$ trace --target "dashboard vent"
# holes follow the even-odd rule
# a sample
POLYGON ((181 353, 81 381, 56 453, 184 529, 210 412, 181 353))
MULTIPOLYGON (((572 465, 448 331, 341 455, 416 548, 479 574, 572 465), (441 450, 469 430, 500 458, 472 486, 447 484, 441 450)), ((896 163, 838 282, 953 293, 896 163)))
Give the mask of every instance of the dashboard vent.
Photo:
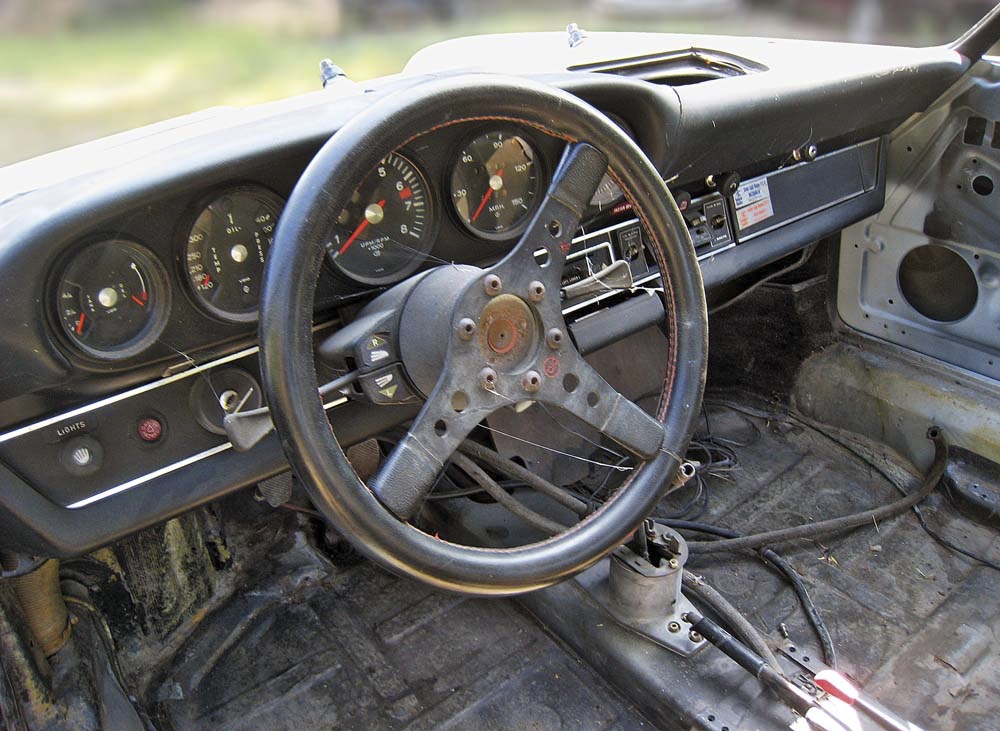
POLYGON ((633 78, 665 86, 684 86, 724 78, 734 77, 767 70, 765 66, 741 57, 711 50, 691 48, 680 51, 574 66, 568 70, 611 74, 633 78))

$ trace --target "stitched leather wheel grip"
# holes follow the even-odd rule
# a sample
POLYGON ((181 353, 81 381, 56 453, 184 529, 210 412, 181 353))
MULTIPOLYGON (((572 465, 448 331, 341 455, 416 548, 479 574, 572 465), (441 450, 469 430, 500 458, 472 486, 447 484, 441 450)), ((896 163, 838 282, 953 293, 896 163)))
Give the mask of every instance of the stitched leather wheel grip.
MULTIPOLYGON (((264 381, 275 426, 288 459, 323 515, 364 554, 393 570, 440 588, 480 595, 514 594, 549 585, 583 570, 621 544, 652 509, 668 487, 695 426, 704 384, 707 354, 707 315, 700 271, 681 215, 657 172, 635 143, 595 109, 572 95, 530 80, 478 74, 430 80, 383 98, 353 118, 320 149, 293 190, 279 223, 266 268, 261 305, 260 334, 264 381), (515 250, 493 268, 513 281, 529 276, 536 247, 546 245, 560 264, 573 230, 559 233, 551 221, 576 222, 593 188, 595 159, 615 177, 644 227, 647 247, 662 274, 668 350, 667 362, 641 365, 663 371, 664 388, 653 421, 611 390, 567 343, 565 363, 588 384, 581 395, 545 382, 537 397, 576 413, 646 460, 598 511, 549 540, 506 550, 462 546, 427 535, 407 522, 433 471, 477 421, 454 414, 448 438, 435 443, 425 428, 462 376, 473 346, 448 345, 442 376, 404 440, 368 487, 358 478, 337 441, 318 396, 314 365, 312 323, 315 288, 334 221, 364 176, 389 153, 434 130, 470 121, 492 121, 524 126, 565 141, 568 151, 541 206, 515 250)), ((461 308, 479 308, 485 301, 476 273, 456 297, 451 322, 427 322, 427 337, 452 338, 461 308)), ((539 323, 562 322, 557 304, 536 309, 539 323)), ((549 275, 558 290, 558 269, 549 275)))

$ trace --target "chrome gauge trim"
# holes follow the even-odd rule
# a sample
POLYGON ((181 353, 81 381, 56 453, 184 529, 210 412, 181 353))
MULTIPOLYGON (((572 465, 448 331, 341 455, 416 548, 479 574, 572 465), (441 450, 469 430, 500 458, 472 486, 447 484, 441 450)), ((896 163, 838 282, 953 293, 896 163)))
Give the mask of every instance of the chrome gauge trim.
MULTIPOLYGON (((217 446, 135 478, 66 506, 67 509, 79 509, 126 491, 211 457, 229 450, 234 446, 228 441, 217 446)), ((324 403, 324 409, 328 410, 347 402, 347 397, 341 397, 330 402, 324 403)))
POLYGON ((177 374, 151 382, 127 391, 122 392, 106 398, 10 431, 0 435, 0 444, 30 433, 102 408, 127 399, 193 376, 221 365, 255 354, 259 351, 259 347, 255 346, 212 361, 183 371, 177 374))

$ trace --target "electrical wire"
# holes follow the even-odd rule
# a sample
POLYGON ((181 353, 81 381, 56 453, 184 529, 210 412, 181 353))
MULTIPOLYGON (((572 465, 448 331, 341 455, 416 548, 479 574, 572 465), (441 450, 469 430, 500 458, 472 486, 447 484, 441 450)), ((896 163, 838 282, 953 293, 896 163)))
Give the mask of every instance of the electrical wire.
POLYGON ((466 440, 458 447, 461 452, 477 459, 509 477, 519 481, 552 499, 582 517, 589 514, 593 511, 587 504, 550 482, 541 478, 536 474, 512 461, 504 458, 496 451, 470 440, 466 440))
MULTIPOLYGON (((806 427, 854 454, 857 458, 877 472, 902 494, 906 494, 905 489, 894 476, 852 444, 849 435, 839 436, 837 429, 792 412, 755 409, 730 401, 709 397, 705 401, 731 409, 737 413, 784 422, 794 422, 806 427)), ((944 547, 994 570, 1000 571, 1000 564, 956 544, 933 529, 929 526, 919 505, 914 505, 913 510, 922 529, 934 540, 944 547)))
MULTIPOLYGON (((829 630, 812 599, 802 578, 790 563, 771 548, 765 546, 757 549, 757 553, 766 564, 770 564, 787 579, 799 600, 805 614, 819 641, 825 664, 835 669, 837 665, 836 651, 829 630)), ((714 535, 724 538, 738 538, 740 534, 728 529, 703 523, 681 520, 667 520, 653 517, 655 521, 673 529, 691 531, 714 535)))
POLYGON ((478 484, 498 503, 526 523, 549 534, 555 535, 566 530, 567 526, 552 520, 523 505, 499 485, 480 467, 470 458, 458 450, 451 457, 452 462, 478 484))
POLYGON ((935 445, 935 458, 920 487, 915 491, 898 500, 880 507, 841 517, 737 538, 714 541, 699 541, 687 543, 692 553, 711 553, 761 547, 765 545, 782 543, 803 538, 815 538, 845 531, 892 517, 913 507, 930 495, 942 478, 947 461, 947 444, 939 428, 931 427, 926 434, 935 445))
POLYGON ((746 288, 732 298, 714 306, 708 310, 708 315, 713 315, 741 301, 759 288, 779 277, 786 275, 804 266, 809 260, 817 247, 818 243, 813 243, 802 250, 801 256, 792 263, 763 277, 746 288))

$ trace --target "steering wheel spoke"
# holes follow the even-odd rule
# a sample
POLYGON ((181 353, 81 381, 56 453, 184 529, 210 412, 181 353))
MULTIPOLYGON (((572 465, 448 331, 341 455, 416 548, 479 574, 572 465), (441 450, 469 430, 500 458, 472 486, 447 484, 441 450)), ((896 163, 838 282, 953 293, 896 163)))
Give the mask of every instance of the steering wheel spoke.
POLYGON ((404 438, 398 443, 375 476, 369 481, 368 486, 384 505, 401 519, 407 520, 417 513, 424 499, 433 487, 439 474, 451 456, 476 425, 503 403, 495 392, 470 392, 446 377, 441 381, 412 424, 404 438))
POLYGON ((539 392, 536 400, 562 409, 597 429, 623 447, 645 460, 651 459, 661 450, 664 440, 663 425, 615 389, 591 366, 576 351, 560 354, 558 375, 539 392))
MULTIPOLYGON (((517 292, 534 300, 538 297, 537 283, 543 285, 542 295, 547 290, 551 295, 558 295, 564 264, 572 243, 572 239, 589 204, 608 167, 607 160, 603 153, 587 143, 574 143, 567 146, 543 200, 530 225, 509 255, 487 271, 499 277, 502 282, 517 283, 517 292)), ((512 291, 511 287, 505 287, 504 291, 512 291)))

